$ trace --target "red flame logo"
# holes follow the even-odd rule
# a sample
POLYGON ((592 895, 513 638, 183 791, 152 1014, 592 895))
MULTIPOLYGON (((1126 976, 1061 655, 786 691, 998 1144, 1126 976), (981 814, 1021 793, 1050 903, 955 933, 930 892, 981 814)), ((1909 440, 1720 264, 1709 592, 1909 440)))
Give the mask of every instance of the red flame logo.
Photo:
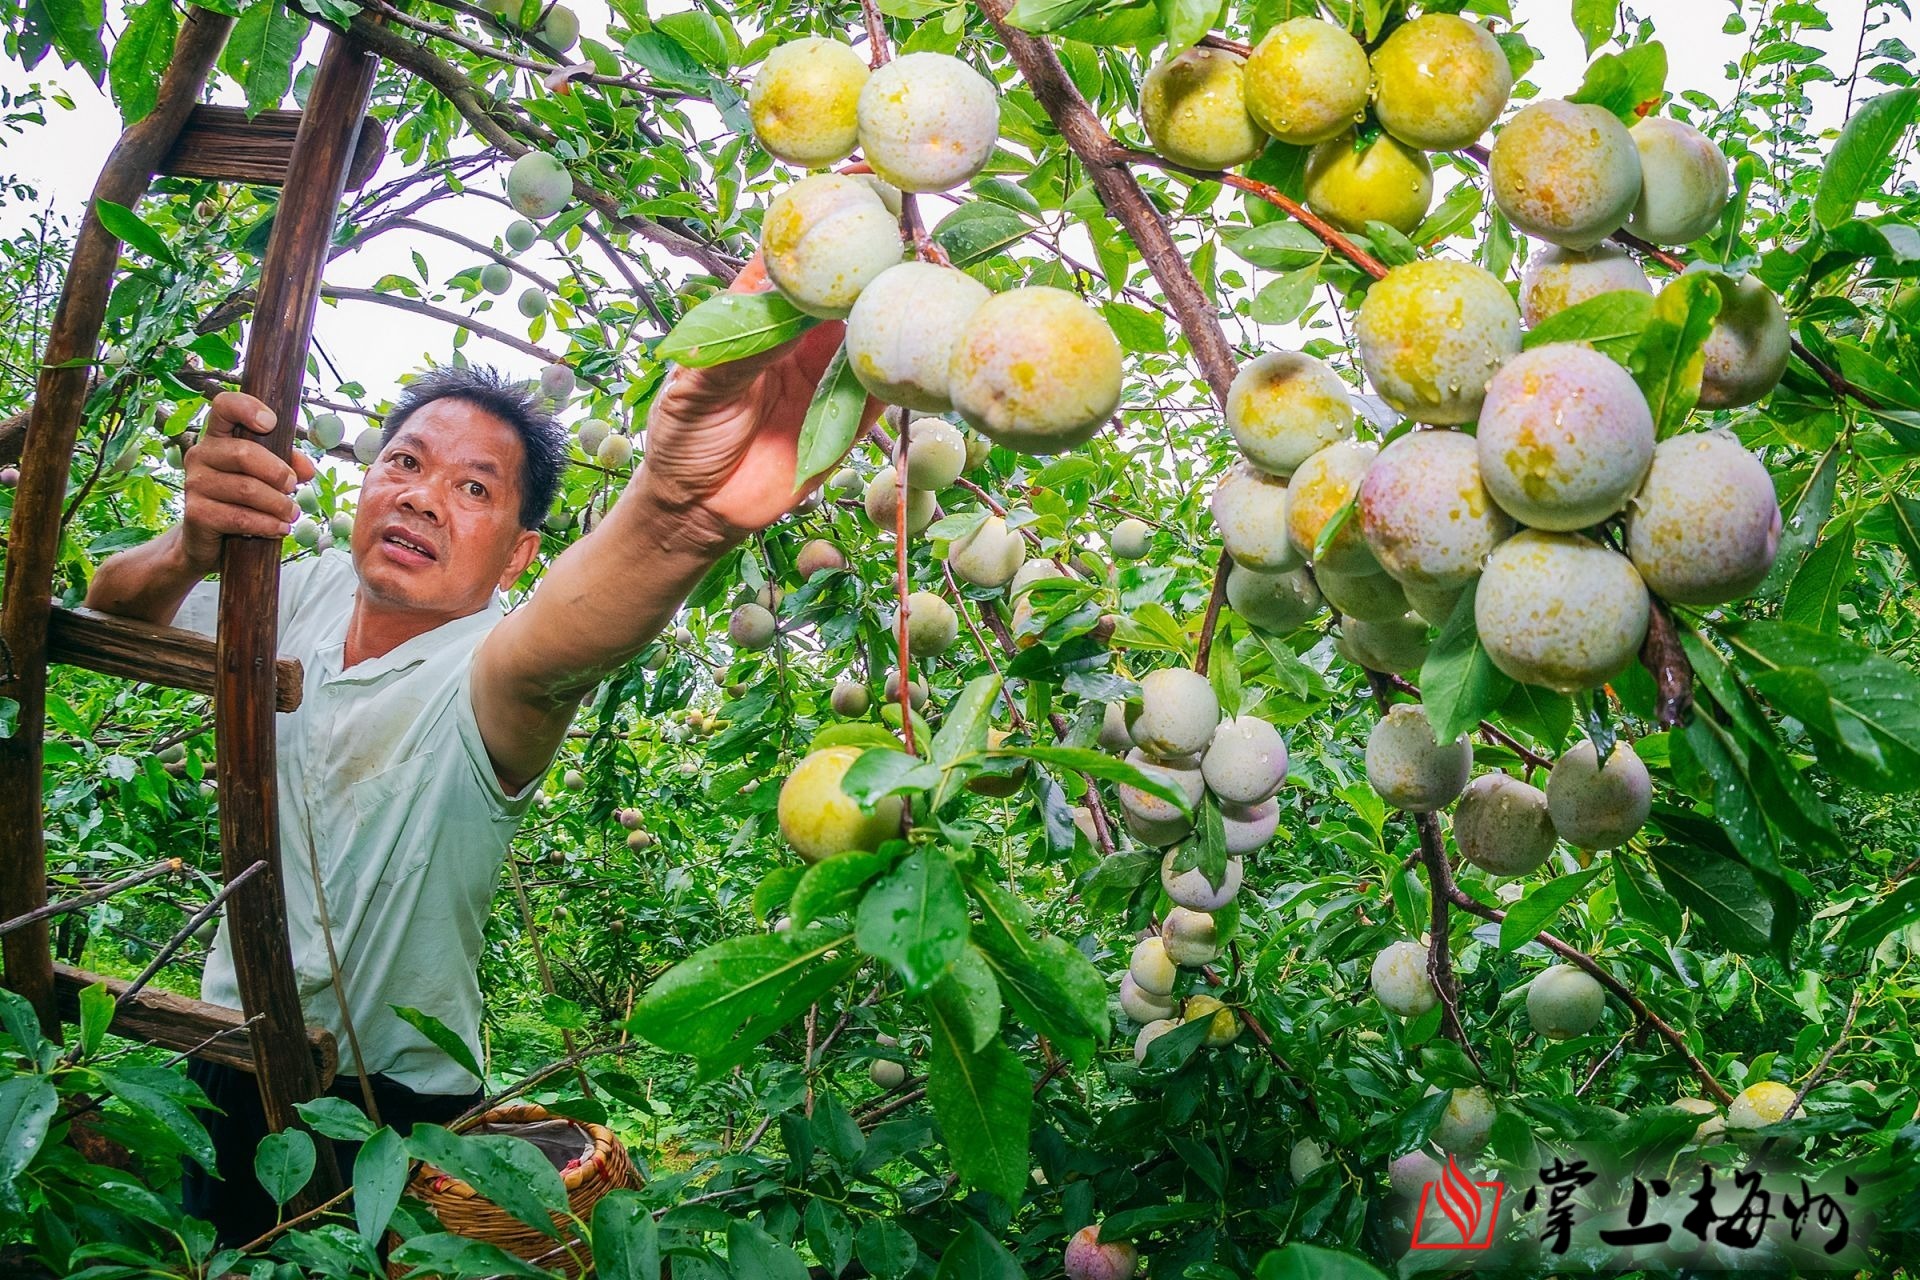
POLYGON ((1482 1209, 1478 1189, 1457 1164, 1452 1154, 1449 1154, 1436 1197, 1443 1211, 1460 1233, 1463 1241, 1472 1242, 1477 1236, 1482 1216, 1482 1209))

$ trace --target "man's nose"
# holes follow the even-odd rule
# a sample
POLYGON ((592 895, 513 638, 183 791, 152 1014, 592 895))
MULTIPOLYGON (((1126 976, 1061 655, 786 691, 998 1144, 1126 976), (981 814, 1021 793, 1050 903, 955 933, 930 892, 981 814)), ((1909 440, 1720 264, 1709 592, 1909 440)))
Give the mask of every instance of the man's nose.
POLYGON ((418 480, 401 493, 399 503, 402 508, 423 518, 437 523, 440 511, 444 509, 444 504, 429 481, 418 480))

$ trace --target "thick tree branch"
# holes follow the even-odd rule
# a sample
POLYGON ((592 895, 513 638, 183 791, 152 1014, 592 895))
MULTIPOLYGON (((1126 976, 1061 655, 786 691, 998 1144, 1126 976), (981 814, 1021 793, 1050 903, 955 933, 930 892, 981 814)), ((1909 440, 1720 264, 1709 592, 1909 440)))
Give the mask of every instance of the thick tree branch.
POLYGON ((1089 177, 1104 206, 1130 235, 1159 285, 1183 331, 1218 406, 1223 407, 1237 364, 1218 318, 1216 310, 1141 187, 1124 166, 1126 151, 1113 140, 1065 71, 1055 51, 1044 40, 1007 25, 1008 0, 979 0, 979 7, 990 20, 1026 82, 1070 148, 1087 167, 1089 177))

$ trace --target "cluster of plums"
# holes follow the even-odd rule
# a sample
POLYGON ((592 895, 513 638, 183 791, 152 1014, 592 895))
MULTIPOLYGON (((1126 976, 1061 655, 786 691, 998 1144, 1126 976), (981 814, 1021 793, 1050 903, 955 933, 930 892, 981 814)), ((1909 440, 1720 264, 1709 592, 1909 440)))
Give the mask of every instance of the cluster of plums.
POLYGON ((779 46, 767 57, 750 90, 749 107, 756 135, 770 154, 812 169, 839 163, 858 149, 870 174, 818 173, 775 195, 762 220, 761 254, 770 280, 795 307, 813 316, 847 321, 845 359, 863 386, 881 401, 925 414, 956 413, 998 444, 1033 454, 1056 453, 1088 440, 1119 406, 1122 372, 1121 350, 1105 320, 1072 292, 1039 285, 995 293, 963 271, 936 262, 904 261, 899 224, 900 192, 943 192, 968 181, 986 165, 999 132, 998 99, 994 84, 957 57, 927 52, 905 54, 871 71, 851 47, 813 36, 779 46))
POLYGON ((1308 207, 1346 231, 1360 232, 1373 220, 1410 233, 1424 217, 1433 196, 1433 173, 1425 153, 1469 147, 1493 124, 1508 101, 1513 79, 1506 54, 1487 29, 1452 14, 1425 14, 1398 27, 1370 53, 1346 29, 1318 18, 1296 17, 1273 26, 1247 56, 1209 46, 1192 48, 1152 68, 1142 86, 1140 114, 1147 135, 1160 155, 1190 168, 1223 169, 1246 163, 1262 153, 1269 139, 1312 148, 1306 159, 1305 187, 1308 207), (1360 133, 1369 107, 1381 130, 1360 133))
POLYGON ((1160 885, 1171 904, 1157 934, 1139 941, 1119 985, 1120 1009, 1141 1028, 1135 1043, 1136 1060, 1143 1062, 1151 1042, 1183 1021, 1212 1020, 1206 1043, 1214 1048, 1234 1041, 1240 1029, 1236 1015, 1210 995, 1192 995, 1182 1003, 1175 994, 1179 968, 1206 967, 1220 954, 1216 914, 1237 898, 1244 884, 1244 859, 1271 839, 1278 825, 1277 794, 1286 778, 1290 758, 1282 736, 1271 723, 1249 714, 1223 719, 1219 701, 1206 675, 1173 666, 1143 676, 1138 701, 1108 704, 1098 743, 1184 795, 1188 809, 1126 782, 1117 788, 1126 830, 1139 843, 1164 850, 1160 885), (1194 838, 1195 817, 1210 794, 1220 807, 1227 862, 1218 884, 1197 866, 1182 867, 1183 846, 1194 838))

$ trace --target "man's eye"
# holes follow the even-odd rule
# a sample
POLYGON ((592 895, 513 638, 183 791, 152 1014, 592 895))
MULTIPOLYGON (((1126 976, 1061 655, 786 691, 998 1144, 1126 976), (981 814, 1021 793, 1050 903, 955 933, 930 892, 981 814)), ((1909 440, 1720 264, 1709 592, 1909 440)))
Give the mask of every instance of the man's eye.
POLYGON ((487 496, 487 490, 480 482, 469 482, 468 487, 471 496, 478 498, 483 498, 487 496))

